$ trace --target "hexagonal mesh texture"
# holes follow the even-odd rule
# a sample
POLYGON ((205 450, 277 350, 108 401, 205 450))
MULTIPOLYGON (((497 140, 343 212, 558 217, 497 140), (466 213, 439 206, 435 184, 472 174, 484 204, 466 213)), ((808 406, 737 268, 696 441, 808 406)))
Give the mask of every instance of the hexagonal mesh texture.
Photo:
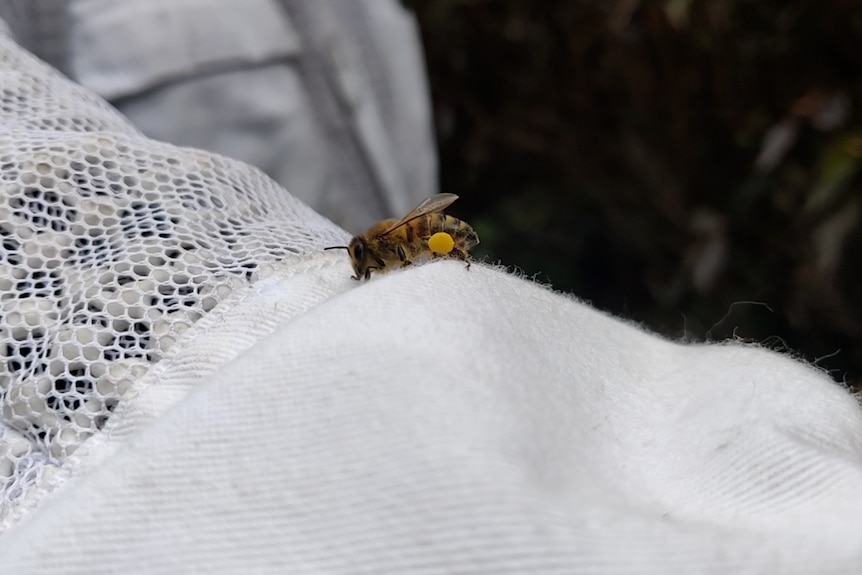
POLYGON ((0 41, 0 356, 0 520, 50 471, 57 468, 89 437, 100 430, 137 380, 165 355, 180 334, 237 288, 254 281, 261 266, 345 240, 343 233, 250 166, 217 156, 148 140, 102 100, 71 83, 4 37, 0 41))

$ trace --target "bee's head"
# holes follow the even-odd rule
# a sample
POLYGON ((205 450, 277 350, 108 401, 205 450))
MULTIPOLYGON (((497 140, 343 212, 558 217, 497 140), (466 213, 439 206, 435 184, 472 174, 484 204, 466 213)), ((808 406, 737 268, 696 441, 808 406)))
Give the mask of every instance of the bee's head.
POLYGON ((351 259, 352 266, 355 274, 353 279, 359 280, 363 278, 367 280, 370 275, 370 268, 369 263, 370 259, 366 243, 359 235, 353 238, 348 246, 335 246, 324 248, 325 250, 338 249, 346 249, 351 259))
POLYGON ((367 280, 370 275, 370 255, 366 243, 362 237, 358 236, 352 239, 347 249, 351 259, 353 269, 355 274, 354 279, 359 280, 363 278, 367 280))

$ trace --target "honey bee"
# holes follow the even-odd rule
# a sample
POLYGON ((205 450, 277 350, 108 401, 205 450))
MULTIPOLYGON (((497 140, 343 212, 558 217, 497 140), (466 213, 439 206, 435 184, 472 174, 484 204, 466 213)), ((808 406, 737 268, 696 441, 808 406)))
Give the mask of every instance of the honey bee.
POLYGON ((432 195, 401 219, 387 219, 374 224, 365 232, 352 238, 349 246, 333 246, 324 249, 346 249, 351 259, 355 280, 369 279, 372 271, 385 272, 390 267, 411 265, 417 257, 428 255, 433 258, 450 258, 465 261, 469 270, 470 264, 468 251, 480 242, 471 225, 441 212, 459 197, 453 193, 432 195))

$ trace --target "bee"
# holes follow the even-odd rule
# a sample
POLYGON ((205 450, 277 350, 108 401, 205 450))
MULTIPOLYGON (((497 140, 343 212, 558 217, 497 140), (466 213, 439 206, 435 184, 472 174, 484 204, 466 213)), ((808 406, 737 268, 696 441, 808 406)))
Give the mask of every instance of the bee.
POLYGON ((372 271, 383 273, 391 267, 404 267, 412 264, 417 257, 429 255, 433 258, 449 258, 464 261, 469 270, 470 264, 468 252, 479 243, 478 235, 467 223, 441 212, 458 198, 454 193, 432 195, 401 219, 387 219, 374 224, 365 232, 352 238, 348 246, 333 246, 324 249, 346 249, 351 259, 355 280, 369 279, 372 271))

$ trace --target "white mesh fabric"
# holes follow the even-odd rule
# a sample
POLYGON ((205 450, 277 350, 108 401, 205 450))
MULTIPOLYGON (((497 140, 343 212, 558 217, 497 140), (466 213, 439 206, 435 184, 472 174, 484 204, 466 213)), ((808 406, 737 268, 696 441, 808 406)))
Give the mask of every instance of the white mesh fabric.
POLYGON ((102 100, 70 82, 16 46, 7 36, 0 39, 0 335, 0 526, 18 515, 32 485, 42 482, 108 420, 138 379, 163 357, 180 335, 238 287, 252 283, 262 267, 332 243, 344 243, 344 234, 289 195, 254 168, 215 155, 149 141, 102 100))

